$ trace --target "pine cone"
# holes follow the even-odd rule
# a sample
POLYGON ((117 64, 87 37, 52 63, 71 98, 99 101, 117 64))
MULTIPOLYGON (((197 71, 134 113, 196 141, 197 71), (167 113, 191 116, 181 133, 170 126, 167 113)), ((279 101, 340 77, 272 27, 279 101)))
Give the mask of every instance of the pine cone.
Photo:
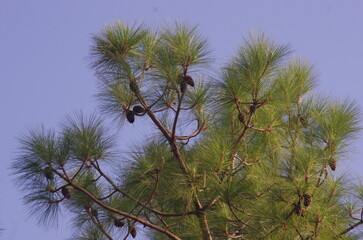
POLYGON ((250 113, 254 113, 256 110, 256 106, 255 105, 251 105, 250 108, 250 113))
POLYGON ((51 167, 46 167, 44 170, 44 174, 47 179, 49 180, 53 180, 54 178, 54 173, 51 167))
POLYGON ((331 162, 330 160, 329 165, 332 171, 335 171, 336 169, 337 163, 335 159, 331 159, 331 162))
POLYGON ((303 196, 304 202, 304 206, 308 207, 309 206, 311 205, 312 201, 312 195, 308 194, 304 194, 303 196))
POLYGON ((124 226, 124 223, 120 220, 122 219, 119 219, 115 218, 114 221, 114 226, 119 228, 124 226))
POLYGON ((136 228, 133 226, 131 226, 130 233, 133 238, 136 238, 137 232, 136 233, 136 228))
POLYGON ((137 83, 133 81, 131 81, 129 85, 130 89, 132 92, 137 93, 139 89, 139 87, 137 83))
POLYGON ((133 107, 133 112, 139 114, 140 114, 144 113, 145 109, 141 106, 139 105, 137 105, 133 107))
POLYGON ((133 111, 129 110, 127 110, 126 115, 126 117, 129 123, 134 123, 135 120, 135 116, 133 111))
POLYGON ((300 119, 300 123, 301 123, 303 127, 307 127, 308 123, 307 118, 303 116, 301 116, 300 119))
POLYGON ((87 212, 90 211, 91 207, 91 206, 87 204, 87 205, 84 206, 84 208, 87 212))
POLYGON ((187 75, 183 76, 183 82, 184 82, 189 85, 193 87, 195 86, 195 84, 193 79, 190 75, 187 75))
POLYGON ((65 198, 70 199, 71 195, 69 189, 67 187, 63 187, 61 190, 62 193, 65 198))
POLYGON ((240 122, 245 123, 245 118, 243 114, 241 113, 239 113, 238 118, 240 122))
POLYGON ((303 216, 303 209, 302 209, 300 201, 295 205, 295 209, 293 210, 295 210, 295 214, 300 215, 298 216, 303 216))
POLYGON ((182 93, 184 93, 186 91, 187 87, 187 82, 186 84, 183 80, 180 84, 180 88, 182 93))
POLYGON ((181 92, 185 92, 187 88, 187 85, 189 85, 193 87, 195 86, 195 85, 194 81, 192 77, 188 75, 184 75, 182 74, 179 76, 180 80, 180 86, 181 92))

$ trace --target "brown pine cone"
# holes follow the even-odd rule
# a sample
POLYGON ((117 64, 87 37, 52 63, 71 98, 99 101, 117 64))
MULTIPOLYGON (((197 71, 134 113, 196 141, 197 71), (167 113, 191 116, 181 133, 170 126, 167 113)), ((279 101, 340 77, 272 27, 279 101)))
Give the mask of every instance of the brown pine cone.
POLYGON ((332 171, 335 171, 337 166, 337 161, 335 159, 331 159, 329 163, 329 165, 332 171))
POLYGON ((133 225, 130 230, 130 233, 133 238, 136 238, 137 232, 136 233, 136 229, 133 225))
POLYGON ((134 123, 135 119, 135 116, 133 111, 129 110, 127 110, 126 115, 127 121, 130 123, 134 123))
POLYGON ((184 76, 183 77, 183 82, 184 82, 193 87, 195 86, 195 84, 193 79, 190 75, 186 75, 184 76))
POLYGON ((302 209, 300 201, 295 205, 295 210, 294 208, 295 214, 296 214, 300 216, 303 216, 303 209, 302 209))
POLYGON ((139 114, 140 114, 144 113, 145 109, 141 106, 139 105, 137 105, 133 107, 133 112, 139 114))
POLYGON ((245 123, 245 118, 243 114, 241 113, 239 113, 238 116, 239 121, 243 123, 245 123))
POLYGON ((304 194, 303 196, 304 202, 304 206, 308 207, 309 206, 311 205, 312 201, 312 195, 308 194, 304 194))
POLYGON ((46 167, 44 170, 44 176, 49 180, 53 180, 54 178, 54 173, 51 167, 46 167))
POLYGON ((132 92, 137 93, 139 89, 139 87, 137 83, 133 81, 131 81, 129 85, 130 89, 132 92))
POLYGON ((120 221, 122 220, 120 219, 115 218, 114 221, 114 226, 119 228, 124 226, 124 222, 120 221))
POLYGON ((65 198, 70 199, 71 195, 69 189, 67 187, 63 187, 61 190, 62 193, 65 198))

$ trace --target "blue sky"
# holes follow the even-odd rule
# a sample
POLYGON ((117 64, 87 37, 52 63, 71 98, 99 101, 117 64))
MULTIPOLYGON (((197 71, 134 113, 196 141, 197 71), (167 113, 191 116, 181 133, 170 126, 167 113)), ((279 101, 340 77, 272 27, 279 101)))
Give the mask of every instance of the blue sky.
MULTIPOLYGON (((182 20, 193 24, 198 24, 200 32, 208 38, 217 62, 221 64, 234 54, 238 46, 249 31, 265 32, 268 37, 280 43, 289 43, 297 54, 313 64, 318 74, 319 85, 318 90, 326 95, 354 99, 363 107, 363 75, 363 5, 363 1, 281 0, 227 0, 223 1, 211 0, 185 0, 181 1, 163 0, 128 1, 124 0, 83 1, 67 0, 60 1, 44 0, 21 1, 17 0, 1 0, 0 7, 0 107, 1 114, 0 135, 0 226, 5 229, 0 238, 8 240, 35 239, 39 240, 54 239, 65 239, 70 236, 71 230, 63 218, 58 228, 51 228, 47 231, 36 223, 33 217, 28 218, 24 207, 21 202, 21 195, 9 176, 9 165, 16 155, 18 145, 16 138, 30 128, 42 123, 48 127, 57 128, 64 115, 82 109, 88 112, 93 112, 97 105, 94 96, 97 91, 93 71, 88 68, 86 58, 88 56, 91 34, 95 33, 106 24, 111 24, 116 20, 122 20, 128 23, 143 22, 155 27, 166 21, 182 20)), ((348 172, 362 176, 363 139, 361 135, 354 145, 357 149, 344 166, 348 172)), ((123 131, 120 137, 122 141, 127 132, 123 131)))

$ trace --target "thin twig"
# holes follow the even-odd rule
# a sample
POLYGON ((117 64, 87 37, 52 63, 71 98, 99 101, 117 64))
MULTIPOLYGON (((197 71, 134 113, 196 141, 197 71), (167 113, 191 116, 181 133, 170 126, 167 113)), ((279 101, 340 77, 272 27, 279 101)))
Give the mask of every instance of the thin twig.
MULTIPOLYGON (((203 122, 194 132, 187 136, 175 136, 175 139, 178 140, 188 140, 197 136, 203 131, 205 130, 204 125, 205 127, 205 121, 203 121, 203 122)), ((199 123, 197 124, 199 125, 199 123)))
POLYGON ((104 200, 110 197, 115 193, 118 191, 116 190, 115 190, 108 195, 102 198, 98 198, 98 200, 104 200))
POLYGON ((252 229, 258 232, 260 231, 255 228, 251 226, 239 218, 235 212, 234 211, 231 204, 229 203, 227 203, 228 206, 231 212, 236 219, 244 225, 247 226, 252 229))

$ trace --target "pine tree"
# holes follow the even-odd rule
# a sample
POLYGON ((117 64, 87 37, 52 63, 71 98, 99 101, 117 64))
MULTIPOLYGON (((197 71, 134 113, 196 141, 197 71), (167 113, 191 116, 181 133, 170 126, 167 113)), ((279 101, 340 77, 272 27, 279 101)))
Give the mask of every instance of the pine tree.
POLYGON ((118 155, 116 136, 97 115, 68 117, 58 132, 44 128, 32 130, 21 139, 21 149, 12 166, 31 213, 36 214, 44 225, 56 220, 61 208, 72 216, 77 230, 73 239, 118 239, 138 236, 139 231, 147 231, 149 239, 246 239, 251 240, 312 239, 358 239, 363 234, 358 231, 363 225, 363 184, 335 172, 352 150, 351 144, 358 131, 359 110, 354 102, 318 97, 314 92, 316 81, 313 67, 303 60, 292 57, 290 47, 273 42, 262 34, 246 38, 234 57, 219 70, 217 76, 211 77, 211 53, 207 40, 200 36, 196 28, 183 24, 164 26, 155 32, 144 26, 130 26, 118 22, 94 34, 90 57, 91 65, 100 81, 98 98, 103 116, 111 117, 124 131, 133 123, 138 125, 140 118, 147 119, 158 133, 155 138, 145 137, 144 143, 136 146, 128 156, 118 155))

